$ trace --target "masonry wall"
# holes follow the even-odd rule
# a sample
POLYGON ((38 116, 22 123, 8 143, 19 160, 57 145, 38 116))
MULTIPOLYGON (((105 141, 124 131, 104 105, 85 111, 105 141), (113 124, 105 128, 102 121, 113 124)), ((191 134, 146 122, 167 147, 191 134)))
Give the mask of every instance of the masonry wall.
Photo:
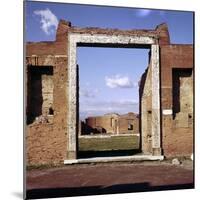
MULTIPOLYGON (((190 156, 193 151, 193 80, 193 45, 175 45, 170 44, 169 34, 166 25, 162 25, 157 28, 161 35, 159 42, 160 48, 160 74, 161 116, 161 145, 163 153, 166 157, 185 156, 190 156)), ((140 124, 142 148, 143 152, 146 153, 152 152, 151 147, 151 114, 152 104, 151 100, 152 96, 151 91, 151 68, 148 68, 141 78, 140 87, 140 124)))
POLYGON ((163 152, 166 157, 183 156, 190 156, 193 151, 193 45, 168 45, 161 47, 161 95, 162 117, 162 138, 163 152), (167 114, 163 113, 165 109, 166 110, 171 110, 171 113, 167 114), (179 97, 177 100, 177 95, 179 97), (181 109, 177 107, 181 107, 181 109))
MULTIPOLYGON (((145 36, 151 36, 158 39, 160 47, 160 69, 161 87, 160 91, 161 97, 161 125, 162 141, 161 141, 163 152, 165 156, 176 156, 191 155, 193 146, 193 120, 192 85, 193 75, 185 76, 183 71, 193 68, 193 45, 171 45, 167 26, 164 24, 157 26, 155 30, 123 30, 111 29, 89 28, 82 28, 72 27, 70 23, 62 20, 59 23, 56 35, 56 40, 51 42, 27 42, 26 49, 26 92, 27 96, 26 103, 27 120, 26 135, 26 151, 27 165, 54 164, 61 164, 66 159, 70 159, 74 158, 68 150, 67 142, 69 137, 67 123, 68 125, 68 95, 68 33, 81 33, 113 35, 123 35, 130 36, 134 35, 145 36), (31 81, 36 77, 30 76, 29 69, 32 68, 39 71, 43 68, 52 68, 52 74, 43 74, 40 81, 36 80, 35 84, 36 90, 39 83, 41 92, 38 98, 39 108, 35 107, 31 94, 34 90, 31 87, 31 81), (174 108, 176 107, 173 100, 173 76, 174 69, 181 69, 180 76, 178 79, 183 87, 179 89, 181 102, 180 105, 181 110, 174 115, 174 108), (28 119, 33 111, 37 111, 33 118, 29 121, 28 119), (187 103, 187 110, 182 103, 186 101, 190 99, 187 103), (165 110, 172 111, 172 114, 166 114, 165 110), (188 94, 190 98, 184 98, 184 93, 188 94), (185 85, 190 85, 185 92, 185 85), (52 109, 50 113, 50 106, 52 109)), ((142 139, 144 152, 151 152, 151 102, 150 75, 150 67, 143 77, 144 94, 140 87, 141 103, 140 108, 141 112, 140 129, 144 135, 142 139)))
MULTIPOLYGON (((49 89, 50 94, 46 93, 44 86, 42 93, 42 113, 33 119, 32 123, 28 124, 27 129, 26 148, 27 146, 27 161, 28 165, 50 164, 57 164, 61 163, 64 158, 66 158, 67 146, 67 120, 66 118, 67 114, 66 81, 67 75, 66 70, 66 66, 67 58, 58 57, 54 59, 55 62, 53 66, 53 88, 49 89), (53 113, 45 113, 50 111, 46 106, 51 106, 53 113), (53 91, 53 96, 52 93, 52 89, 53 91)), ((38 107, 39 105, 33 102, 32 106, 38 107)), ((31 109, 35 109, 34 107, 31 109)))
POLYGON ((42 115, 47 117, 52 114, 53 108, 52 110, 53 104, 53 67, 51 66, 44 66, 40 67, 36 66, 29 66, 27 71, 28 75, 28 83, 27 106, 27 123, 29 124, 33 122, 38 119, 38 117, 42 115))
POLYGON ((97 129, 100 133, 102 128, 102 132, 109 133, 116 133, 115 130, 115 120, 116 116, 106 115, 104 116, 90 117, 86 119, 86 124, 92 128, 93 129, 97 129))
POLYGON ((99 129, 99 133, 103 133, 120 134, 139 134, 139 119, 137 115, 137 114, 132 113, 128 113, 128 114, 121 115, 115 114, 107 114, 103 116, 92 117, 88 117, 86 120, 86 125, 91 128, 91 133, 95 128, 98 132, 99 129))
POLYGON ((152 153, 152 131, 151 133, 152 127, 152 100, 151 81, 151 77, 152 79, 151 72, 151 64, 149 64, 149 66, 146 70, 141 79, 140 88, 140 110, 141 122, 140 120, 141 126, 141 142, 142 152, 146 154, 148 153, 152 153))
MULTIPOLYGON (((69 23, 62 21, 59 24, 58 28, 55 42, 51 42, 27 43, 26 50, 27 59, 26 60, 26 68, 27 78, 26 80, 27 86, 26 90, 28 98, 31 92, 28 88, 28 85, 30 85, 30 80, 28 72, 29 67, 36 68, 39 70, 47 66, 51 66, 53 69, 53 73, 51 78, 47 76, 43 76, 41 80, 43 84, 41 101, 43 105, 43 111, 36 116, 31 123, 28 123, 26 130, 26 155, 27 165, 51 164, 55 165, 63 163, 63 160, 67 159, 67 117, 68 99, 67 88, 68 84, 67 77, 67 32, 69 28, 69 23), (45 112, 47 107, 51 106, 52 108, 51 115, 49 115, 45 112)), ((27 112, 27 119, 29 115, 29 105, 31 99, 27 98, 26 106, 27 112)), ((33 102, 31 104, 33 110, 37 108, 38 105, 33 102)), ((34 77, 32 75, 32 80, 34 77)))
POLYGON ((127 113, 129 114, 120 115, 119 120, 119 133, 135 134, 139 134, 139 116, 137 114, 131 113, 127 113))

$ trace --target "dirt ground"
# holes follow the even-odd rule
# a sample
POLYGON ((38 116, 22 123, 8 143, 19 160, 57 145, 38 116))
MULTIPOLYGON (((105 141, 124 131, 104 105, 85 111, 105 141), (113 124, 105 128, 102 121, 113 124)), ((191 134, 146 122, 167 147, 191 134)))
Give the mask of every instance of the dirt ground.
POLYGON ((126 163, 116 163, 94 164, 88 164, 70 165, 57 168, 45 169, 35 169, 27 171, 27 198, 46 198, 75 196, 105 194, 123 193, 149 191, 163 190, 178 189, 189 189, 194 188, 193 169, 193 163, 189 160, 185 160, 179 165, 172 165, 170 161, 156 162, 126 163))

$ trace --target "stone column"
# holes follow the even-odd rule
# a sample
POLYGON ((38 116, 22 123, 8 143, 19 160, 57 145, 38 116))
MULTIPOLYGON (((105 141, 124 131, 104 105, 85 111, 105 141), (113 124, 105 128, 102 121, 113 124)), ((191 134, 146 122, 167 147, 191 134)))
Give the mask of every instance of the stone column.
MULTIPOLYGON (((67 154, 68 159, 76 159, 77 157, 77 146, 76 142, 77 124, 77 73, 76 54, 76 42, 75 42, 72 40, 70 40, 69 43, 70 44, 69 47, 68 55, 69 59, 68 65, 69 71, 68 75, 69 85, 69 93, 68 120, 68 148, 67 146, 68 152, 68 156, 67 154)), ((70 36, 69 39, 71 39, 70 36)))
POLYGON ((155 155, 161 155, 161 147, 160 124, 160 80, 159 61, 159 45, 155 44, 154 43, 151 47, 151 53, 152 71, 152 154, 155 155))

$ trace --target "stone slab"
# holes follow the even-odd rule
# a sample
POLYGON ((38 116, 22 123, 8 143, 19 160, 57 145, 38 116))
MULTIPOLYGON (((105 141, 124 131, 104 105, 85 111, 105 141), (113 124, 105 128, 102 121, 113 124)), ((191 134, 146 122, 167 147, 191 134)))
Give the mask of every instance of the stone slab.
POLYGON ((78 159, 68 160, 64 160, 64 164, 74 164, 91 163, 101 163, 114 162, 118 162, 139 161, 150 161, 163 160, 164 158, 164 156, 160 156, 144 155, 135 155, 133 156, 125 156, 109 157, 96 157, 92 158, 78 159))
POLYGON ((172 109, 163 109, 163 115, 172 115, 173 114, 172 109))

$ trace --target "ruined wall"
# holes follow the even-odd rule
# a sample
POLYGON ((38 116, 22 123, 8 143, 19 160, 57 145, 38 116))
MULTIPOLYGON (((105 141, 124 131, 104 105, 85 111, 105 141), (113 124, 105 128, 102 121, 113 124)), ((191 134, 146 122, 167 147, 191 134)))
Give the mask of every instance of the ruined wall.
POLYGON ((148 68, 146 70, 141 79, 140 88, 141 88, 140 95, 140 110, 141 122, 140 120, 141 126, 141 145, 143 153, 151 153, 152 151, 152 128, 152 100, 151 81, 151 77, 152 79, 151 72, 151 63, 148 68))
POLYGON ((42 115, 47 117, 53 113, 49 111, 51 111, 53 106, 53 67, 51 66, 28 66, 28 72, 27 70, 28 76, 28 91, 29 91, 27 95, 27 123, 29 124, 33 122, 38 119, 38 117, 42 115))
MULTIPOLYGON (((53 66, 53 71, 52 78, 41 75, 40 80, 41 89, 39 101, 41 101, 39 111, 33 118, 33 120, 27 123, 26 140, 27 164, 30 165, 63 163, 64 159, 72 159, 76 158, 76 155, 68 150, 68 143, 69 139, 68 130, 68 102, 69 97, 68 90, 68 41, 69 33, 88 34, 98 34, 108 36, 145 36, 154 38, 158 37, 158 30, 165 38, 166 34, 159 26, 156 30, 122 30, 112 29, 90 28, 82 28, 72 27, 70 23, 62 20, 59 23, 56 35, 56 40, 51 42, 27 42, 26 49, 27 67, 26 70, 27 75, 26 84, 27 84, 26 93, 29 94, 34 91, 29 86, 32 80, 33 76, 29 76, 28 69, 30 67, 43 68, 41 67, 53 66), (53 98, 52 95, 52 87, 53 89, 53 98), (51 81, 53 77, 53 82, 51 81)), ((29 108, 32 107, 32 110, 37 110, 35 106, 35 100, 28 94, 26 103, 27 117, 28 119, 31 113, 29 108)), ((113 126, 107 128, 109 132, 119 132, 119 129, 117 125, 119 121, 113 118, 112 122, 113 126)), ((113 48, 115 45, 119 47, 119 45, 117 44, 112 44, 113 48)), ((36 80, 35 85, 37 92, 37 85, 36 80)))
POLYGON ((98 132, 101 133, 101 128, 104 134, 105 133, 109 133, 116 134, 118 130, 117 131, 118 121, 118 115, 106 115, 102 116, 90 117, 86 119, 86 124, 93 129, 97 129, 98 132))
MULTIPOLYGON (((161 113, 162 149, 165 156, 189 155, 192 151, 193 129, 192 92, 192 76, 186 76, 181 71, 178 79, 181 87, 178 89, 180 96, 179 113, 176 109, 176 115, 173 111, 176 107, 173 98, 173 69, 183 69, 187 70, 193 67, 193 45, 170 45, 169 33, 166 24, 158 25, 155 30, 123 30, 111 29, 89 28, 82 28, 72 27, 70 23, 65 21, 61 20, 58 26, 56 36, 56 40, 51 42, 28 42, 26 46, 26 95, 27 93, 26 105, 27 119, 35 112, 32 120, 27 120, 26 135, 26 139, 27 165, 50 164, 57 164, 62 163, 66 159, 75 159, 74 154, 68 151, 67 141, 69 137, 68 132, 68 100, 69 96, 68 91, 68 41, 69 33, 99 34, 109 36, 146 36, 154 38, 158 38, 158 42, 160 46, 161 94, 161 113), (51 74, 45 73, 41 73, 33 75, 29 74, 29 67, 39 69, 51 67, 53 72, 51 74), (39 86, 41 92, 34 96, 39 86), (189 94, 189 98, 185 98, 184 93, 189 94), (36 108, 35 102, 40 102, 36 108)), ((141 118, 140 129, 144 134, 142 140, 142 144, 144 152, 151 152, 151 111, 152 105, 150 84, 151 86, 151 67, 143 76, 143 91, 140 87, 140 97, 141 103, 140 107, 141 113, 141 118)), ((114 116, 113 121, 106 120, 108 132, 121 132, 115 125, 120 124, 120 120, 114 116)), ((123 119, 121 120, 122 130, 128 129, 128 122, 123 119)), ((107 44, 113 47, 118 47, 121 45, 115 44, 107 44)), ((97 121, 97 126, 101 123, 97 121)))
MULTIPOLYGON (((97 130, 101 128, 105 130, 104 132, 107 133, 114 133, 114 129, 113 124, 114 126, 114 121, 110 115, 106 115, 104 116, 88 117, 86 120, 86 124, 93 129, 97 129, 97 130)), ((99 133, 101 133, 100 131, 99 133)))
MULTIPOLYGON (((63 160, 66 159, 67 153, 67 118, 66 120, 67 112, 67 98, 66 89, 67 77, 66 68, 67 58, 59 57, 54 57, 53 73, 52 77, 46 75, 42 75, 41 80, 42 85, 41 92, 41 107, 42 111, 40 115, 39 113, 32 122, 28 124, 27 129, 26 148, 27 146, 27 161, 28 165, 49 164, 56 164, 63 163, 63 160)), ((32 105, 34 110, 39 106, 33 98, 32 105)))
MULTIPOLYGON (((28 85, 30 85, 30 81, 35 77, 28 78, 28 67, 35 67, 41 69, 46 66, 52 66, 53 70, 53 73, 51 77, 45 74, 41 76, 41 86, 42 84, 41 92, 42 112, 37 116, 38 118, 27 125, 26 130, 26 154, 27 165, 54 164, 58 164, 62 163, 67 157, 67 109, 68 105, 67 96, 67 84, 68 86, 67 77, 67 33, 69 26, 68 22, 60 21, 57 32, 56 40, 55 42, 27 43, 26 50, 27 57, 27 61, 26 66, 27 77, 26 81, 27 85, 26 91, 27 91, 27 97, 31 94, 30 88, 28 90, 28 85), (51 116, 45 115, 50 105, 52 107, 51 116)), ((34 101, 30 102, 30 98, 27 98, 26 109, 27 109, 27 117, 29 116, 28 107, 32 106, 34 110, 37 106, 34 101)))
POLYGON ((119 117, 119 133, 130 134, 139 134, 139 118, 136 114, 132 113, 127 113, 129 114, 121 115, 119 117))
POLYGON ((162 136, 163 152, 166 157, 181 156, 190 156, 193 151, 193 77, 192 73, 193 67, 193 45, 168 45, 161 47, 161 95, 162 117, 162 136))
POLYGON ((45 74, 43 75, 42 76, 42 96, 43 100, 42 109, 42 114, 47 115, 53 114, 54 113, 50 111, 52 110, 53 112, 52 106, 53 108, 53 75, 45 74))
POLYGON ((112 114, 107 114, 103 116, 91 117, 87 118, 86 121, 86 125, 87 125, 93 129, 97 129, 97 131, 100 127, 103 128, 103 129, 105 133, 120 134, 138 134, 139 132, 139 119, 137 115, 133 113, 129 113, 124 115, 112 114))
MULTIPOLYGON (((169 32, 166 24, 161 24, 156 29, 159 36, 160 56, 160 75, 161 115, 161 142, 163 153, 166 157, 181 156, 189 156, 193 151, 193 70, 193 45, 174 45, 170 44, 169 32)), ((144 153, 151 152, 151 110, 152 106, 151 97, 151 78, 150 67, 143 75, 141 79, 140 90, 140 128, 142 136, 141 140, 142 144, 142 149, 144 153)))

